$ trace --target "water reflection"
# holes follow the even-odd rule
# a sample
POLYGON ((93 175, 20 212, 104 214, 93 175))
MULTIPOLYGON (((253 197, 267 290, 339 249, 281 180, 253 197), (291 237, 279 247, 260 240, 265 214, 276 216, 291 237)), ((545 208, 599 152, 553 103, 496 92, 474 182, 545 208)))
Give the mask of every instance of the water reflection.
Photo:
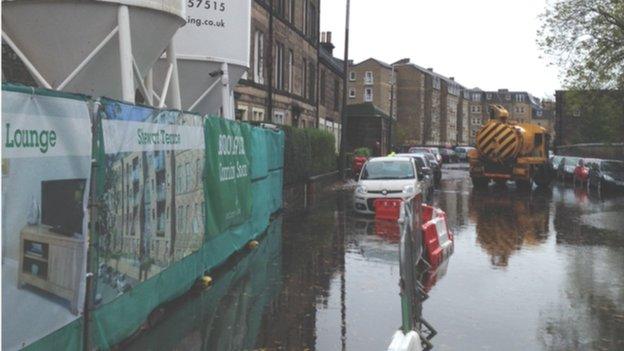
POLYGON ((512 254, 525 246, 535 246, 545 242, 548 236, 549 214, 550 209, 548 202, 550 197, 548 193, 521 194, 505 189, 491 189, 492 193, 484 192, 473 192, 470 196, 470 217, 476 224, 477 242, 490 256, 491 264, 497 267, 506 267, 512 254))
POLYGON ((555 211, 554 226, 557 237, 557 243, 566 245, 568 255, 566 271, 565 294, 559 301, 541 312, 541 318, 539 339, 546 350, 624 350, 624 202, 624 198, 603 199, 586 195, 584 190, 554 187, 555 211))
POLYGON ((282 221, 279 217, 270 226, 259 247, 252 251, 232 266, 225 267, 225 273, 216 275, 214 285, 206 291, 187 294, 183 300, 172 302, 167 308, 162 322, 122 347, 131 350, 240 350, 253 348, 261 327, 262 317, 267 307, 280 288, 282 241, 282 221))

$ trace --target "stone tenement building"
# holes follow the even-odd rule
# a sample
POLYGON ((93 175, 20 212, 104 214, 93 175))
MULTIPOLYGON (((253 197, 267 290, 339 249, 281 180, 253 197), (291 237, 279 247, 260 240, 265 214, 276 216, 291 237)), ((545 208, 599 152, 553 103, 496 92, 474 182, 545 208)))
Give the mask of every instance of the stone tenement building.
POLYGON ((455 145, 468 143, 467 137, 469 132, 468 115, 469 104, 466 98, 465 88, 456 82, 453 77, 448 78, 434 72, 432 68, 426 69, 410 62, 408 58, 396 62, 392 65, 396 73, 397 81, 396 87, 397 93, 397 122, 396 141, 398 145, 406 146, 413 145, 455 145))
POLYGON ((375 58, 370 58, 357 64, 350 62, 349 67, 347 104, 352 105, 370 102, 378 109, 388 116, 395 116, 396 106, 396 93, 394 85, 394 72, 392 66, 375 58))
POLYGON ((477 131, 489 118, 489 105, 494 104, 501 105, 507 109, 509 113, 509 120, 521 123, 528 123, 532 122, 540 124, 548 129, 547 117, 539 99, 524 91, 510 91, 507 89, 500 89, 497 91, 485 91, 475 88, 470 91, 470 112, 469 116, 470 120, 470 144, 474 144, 477 131))
POLYGON ((253 121, 269 121, 274 123, 302 127, 316 127, 318 120, 317 93, 317 74, 319 66, 319 12, 320 0, 253 0, 251 12, 251 30, 250 69, 235 89, 237 119, 253 121))
POLYGON ((336 150, 339 149, 340 142, 342 121, 341 116, 342 97, 344 76, 344 71, 343 60, 338 59, 333 56, 333 52, 334 46, 331 41, 331 32, 323 32, 321 35, 321 41, 319 49, 319 83, 318 81, 319 90, 318 113, 319 119, 318 128, 333 132, 336 142, 336 150))

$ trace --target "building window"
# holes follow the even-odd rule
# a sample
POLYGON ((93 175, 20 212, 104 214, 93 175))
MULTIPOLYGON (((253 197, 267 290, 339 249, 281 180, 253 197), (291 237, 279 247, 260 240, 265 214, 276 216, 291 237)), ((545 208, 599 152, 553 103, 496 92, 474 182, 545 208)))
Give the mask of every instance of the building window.
POLYGON ((355 98, 356 96, 356 92, 355 88, 349 88, 349 98, 355 98))
POLYGON ((334 110, 337 111, 339 110, 340 104, 340 84, 338 79, 336 77, 334 80, 334 110))
POLYGON ((350 71, 350 73, 349 80, 351 81, 355 81, 356 79, 356 72, 354 71, 350 71))
POLYGON ((238 113, 239 111, 240 120, 244 121, 248 121, 249 118, 248 113, 248 107, 244 105, 238 105, 237 107, 238 113))
POLYGON ((316 93, 315 89, 316 85, 316 75, 315 66, 313 62, 309 62, 309 66, 308 71, 309 75, 308 80, 308 89, 309 97, 308 97, 312 102, 316 101, 316 93))
POLYGON ((477 93, 474 93, 473 96, 473 101, 480 101, 481 99, 481 94, 477 93))
POLYGON ((365 76, 364 83, 367 84, 373 84, 374 82, 373 72, 371 71, 367 71, 365 72, 365 76))
POLYGON ((284 46, 280 43, 276 43, 275 68, 275 88, 279 90, 283 90, 284 86, 284 46))
POLYGON ((286 4, 285 0, 277 0, 276 3, 276 10, 279 15, 285 18, 286 4))
POLYGON ((509 101, 511 100, 511 94, 506 94, 505 97, 506 100, 509 101))
POLYGON ((515 101, 518 102, 524 102, 525 100, 525 96, 522 94, 516 94, 515 97, 515 101))
POLYGON ((304 58, 302 59, 303 63, 302 69, 303 71, 303 80, 302 97, 307 98, 309 93, 308 90, 308 67, 307 60, 304 58))
POLYGON ((373 92, 372 88, 365 88, 365 92, 364 101, 368 102, 372 102, 373 100, 373 92))
POLYGON ((263 84, 264 82, 264 37, 262 31, 256 31, 254 37, 254 80, 256 83, 263 84))
POLYGON ((295 0, 290 0, 289 18, 289 20, 294 26, 295 22, 295 15, 294 17, 296 7, 295 6, 295 0))
POLYGON ((303 3, 303 9, 302 7, 303 13, 303 19, 302 26, 303 34, 305 35, 309 34, 307 33, 308 25, 308 0, 304 0, 303 3))
POLYGON ((486 96, 487 100, 492 100, 492 93, 487 93, 486 96))
POLYGON ((525 107, 520 107, 520 111, 521 113, 525 113, 525 107))
POLYGON ((255 106, 252 110, 252 120, 255 121, 263 121, 264 119, 264 113, 265 113, 264 109, 260 108, 255 108, 255 106))
POLYGON ((542 115, 542 110, 537 110, 536 113, 537 116, 541 117, 542 115))
POLYGON ((292 49, 289 50, 288 63, 288 92, 292 93, 293 91, 293 70, 294 54, 292 49))
POLYGON ((278 124, 284 124, 284 120, 285 114, 283 111, 275 111, 274 114, 273 119, 273 123, 278 124))
POLYGON ((320 83, 319 81, 320 87, 320 93, 319 91, 320 97, 319 96, 321 105, 325 105, 326 101, 326 97, 325 96, 326 90, 325 86, 326 82, 326 76, 325 71, 322 71, 320 74, 320 83))

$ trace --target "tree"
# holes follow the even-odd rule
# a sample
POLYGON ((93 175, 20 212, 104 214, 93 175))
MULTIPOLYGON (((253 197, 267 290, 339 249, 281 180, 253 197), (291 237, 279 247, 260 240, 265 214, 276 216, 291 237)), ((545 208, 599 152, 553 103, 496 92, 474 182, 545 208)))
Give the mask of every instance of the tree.
POLYGON ((624 0, 558 0, 552 5, 548 6, 546 10, 541 16, 542 25, 538 33, 537 43, 545 53, 553 57, 555 63, 561 67, 565 76, 565 84, 572 88, 585 89, 624 89, 624 0))

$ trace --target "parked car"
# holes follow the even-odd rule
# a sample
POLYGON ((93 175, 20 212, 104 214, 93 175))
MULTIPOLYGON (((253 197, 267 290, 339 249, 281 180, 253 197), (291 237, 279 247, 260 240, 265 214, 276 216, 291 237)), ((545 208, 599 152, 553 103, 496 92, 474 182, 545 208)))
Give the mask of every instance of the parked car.
POLYGON ((620 190, 624 190, 624 162, 615 160, 600 160, 590 165, 588 185, 589 188, 595 188, 601 191, 620 190))
POLYGON ((442 156, 440 153, 440 150, 436 147, 413 147, 409 148, 408 153, 423 152, 428 152, 434 155, 438 164, 441 166, 443 161, 442 156))
POLYGON ((418 180, 416 164, 412 157, 406 157, 390 156, 388 157, 379 157, 370 159, 363 167, 354 195, 354 208, 356 212, 364 214, 374 214, 374 200, 381 198, 395 198, 410 199, 421 192, 420 185, 418 180))
POLYGON ((472 147, 456 147, 455 150, 456 155, 459 162, 467 162, 468 160, 468 153, 469 151, 475 149, 472 147))
POLYGON ((573 173, 573 186, 576 187, 577 183, 582 186, 586 184, 589 177, 589 169, 585 163, 584 159, 579 159, 573 173))
POLYGON ((404 157, 409 157, 413 158, 416 164, 418 175, 419 183, 422 191, 423 201, 430 204, 433 200, 434 186, 434 179, 433 171, 431 167, 430 163, 426 156, 423 154, 414 153, 416 154, 397 154, 397 156, 404 157))
POLYGON ((574 171, 581 157, 564 156, 558 166, 558 170, 557 174, 560 179, 565 182, 567 180, 572 180, 573 178, 574 171))
POLYGON ((557 172, 559 168, 559 164, 560 164, 564 156, 554 155, 549 159, 550 170, 553 177, 555 177, 557 176, 557 172))
POLYGON ((427 160, 429 161, 430 167, 432 170, 433 175, 434 187, 438 187, 440 186, 441 178, 441 166, 437 161, 436 157, 431 152, 427 151, 416 151, 412 153, 420 154, 424 155, 427 160))
POLYGON ((458 161, 458 159, 456 153, 451 149, 446 148, 442 148, 441 147, 440 152, 443 162, 448 163, 454 163, 458 161))

